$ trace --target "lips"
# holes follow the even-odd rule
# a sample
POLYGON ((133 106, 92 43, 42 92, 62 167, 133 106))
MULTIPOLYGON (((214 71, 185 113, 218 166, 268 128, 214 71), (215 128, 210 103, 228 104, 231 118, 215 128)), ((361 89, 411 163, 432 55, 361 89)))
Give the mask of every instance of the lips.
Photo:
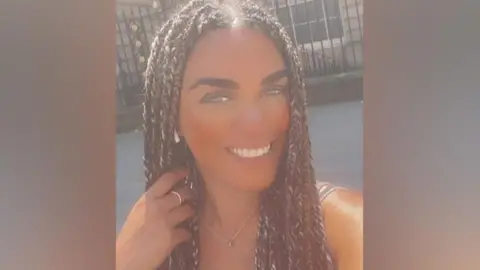
POLYGON ((243 158, 255 158, 263 156, 269 153, 271 148, 271 144, 268 145, 260 148, 229 148, 230 152, 231 152, 236 155, 243 158))

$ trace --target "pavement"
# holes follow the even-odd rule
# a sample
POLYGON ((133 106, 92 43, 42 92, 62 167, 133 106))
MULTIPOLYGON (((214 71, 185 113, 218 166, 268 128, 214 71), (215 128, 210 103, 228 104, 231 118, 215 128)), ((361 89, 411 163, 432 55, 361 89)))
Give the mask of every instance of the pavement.
MULTIPOLYGON (((321 181, 328 181, 349 188, 359 190, 363 190, 363 128, 362 114, 363 105, 361 101, 348 102, 309 107, 309 127, 312 145, 313 164, 316 172, 317 179, 321 181)), ((143 141, 142 134, 138 132, 132 132, 117 135, 117 207, 117 231, 119 230, 132 206, 144 190, 144 181, 142 160, 143 154, 143 141)))

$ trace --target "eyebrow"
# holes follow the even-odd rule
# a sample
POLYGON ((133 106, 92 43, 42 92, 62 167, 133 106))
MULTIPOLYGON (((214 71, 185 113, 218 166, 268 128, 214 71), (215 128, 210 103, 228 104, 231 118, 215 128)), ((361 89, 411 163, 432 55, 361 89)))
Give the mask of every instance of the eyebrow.
POLYGON ((238 83, 230 79, 219 78, 207 77, 203 77, 205 78, 201 78, 195 82, 192 86, 187 89, 192 90, 202 85, 205 85, 215 87, 231 89, 236 89, 239 87, 238 83))
POLYGON ((263 86, 272 84, 281 79, 288 76, 288 71, 289 70, 285 69, 273 73, 264 78, 261 83, 262 85, 263 86))
MULTIPOLYGON (((232 89, 238 89, 240 84, 230 79, 220 78, 208 77, 204 77, 197 80, 193 85, 188 88, 188 90, 192 90, 198 87, 203 85, 221 88, 232 89)), ((271 84, 283 78, 288 76, 288 70, 284 69, 284 70, 277 71, 269 75, 262 80, 261 85, 263 86, 271 84)))

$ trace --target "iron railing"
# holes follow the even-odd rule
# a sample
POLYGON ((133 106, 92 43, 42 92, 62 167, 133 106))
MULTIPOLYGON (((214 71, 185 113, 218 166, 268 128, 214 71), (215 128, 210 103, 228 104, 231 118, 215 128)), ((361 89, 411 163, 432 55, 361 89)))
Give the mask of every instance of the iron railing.
MULTIPOLYGON (((259 0, 258 2, 275 15, 292 37, 299 52, 306 77, 318 77, 355 72, 362 69, 363 65, 363 0, 259 0)), ((183 1, 167 0, 154 0, 141 4, 119 4, 117 8, 117 95, 121 106, 131 106, 140 104, 142 100, 143 72, 144 72, 153 36, 158 28, 183 1)))

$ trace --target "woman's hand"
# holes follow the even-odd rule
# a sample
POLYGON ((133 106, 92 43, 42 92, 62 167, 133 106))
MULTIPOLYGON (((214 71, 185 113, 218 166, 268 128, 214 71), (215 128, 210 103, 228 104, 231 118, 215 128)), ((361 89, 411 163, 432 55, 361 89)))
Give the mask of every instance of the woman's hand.
POLYGON ((192 198, 192 194, 187 188, 183 188, 170 192, 176 183, 177 183, 188 174, 184 171, 179 172, 170 172, 163 175, 152 185, 150 189, 141 196, 129 214, 123 227, 117 238, 116 245, 116 270, 141 270, 154 269, 160 265, 168 256, 177 245, 187 240, 191 237, 188 231, 177 227, 178 224, 193 216, 193 209, 187 204, 182 203, 192 198), (178 192, 181 198, 173 192, 178 192))

